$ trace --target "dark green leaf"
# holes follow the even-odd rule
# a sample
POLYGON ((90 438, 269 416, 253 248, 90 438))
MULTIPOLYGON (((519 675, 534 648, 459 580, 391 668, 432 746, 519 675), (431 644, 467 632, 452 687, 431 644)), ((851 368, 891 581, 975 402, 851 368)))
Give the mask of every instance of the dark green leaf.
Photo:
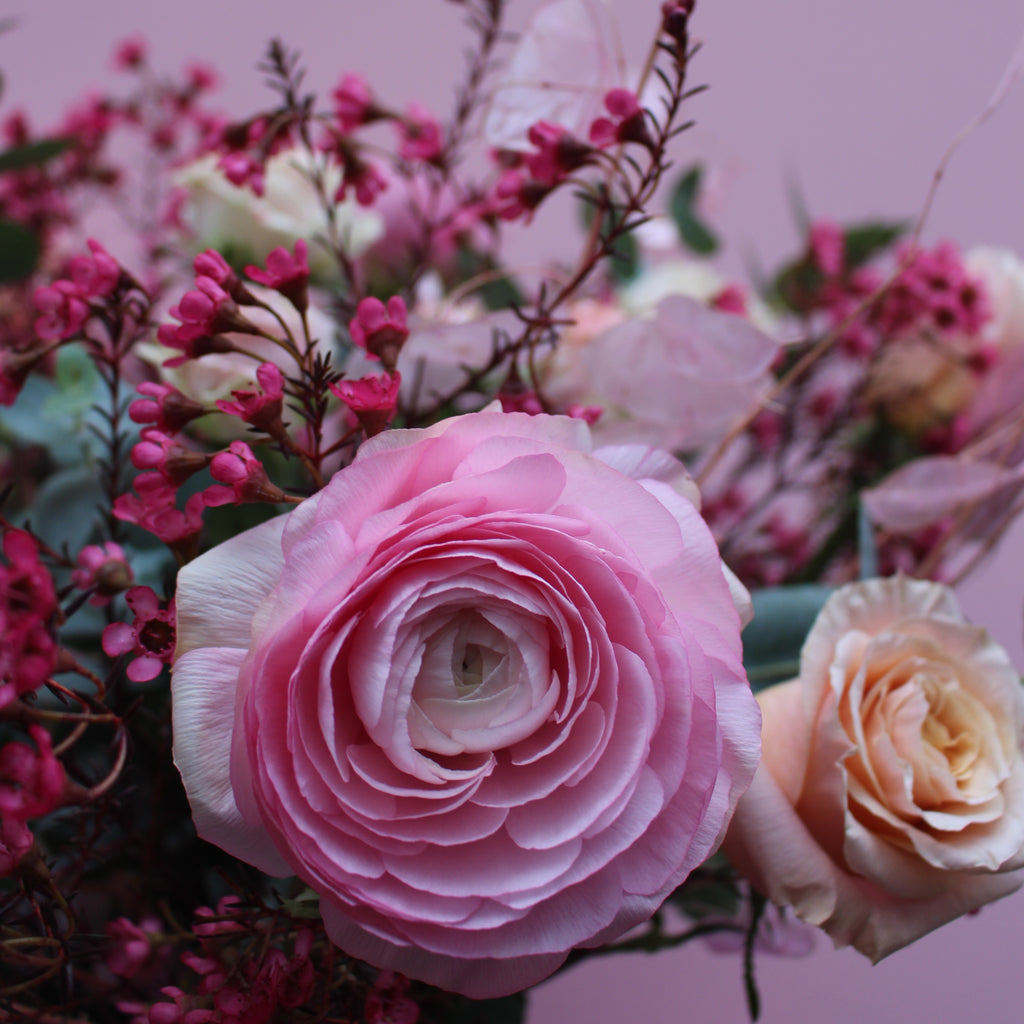
POLYGON ((844 233, 844 250, 845 262, 848 269, 854 269, 866 263, 906 233, 909 226, 906 222, 877 222, 847 228, 844 233))
MULTIPOLYGON (((481 299, 489 310, 497 310, 508 309, 523 302, 523 297, 511 276, 503 275, 491 280, 475 290, 473 294, 481 299)), ((479 253, 467 247, 461 247, 456 254, 456 268, 461 280, 467 280, 481 274, 498 269, 498 264, 488 255, 479 253)))
POLYGON ((678 229, 683 243, 692 251, 700 255, 711 255, 718 249, 718 239, 698 215, 695 210, 699 197, 703 174, 703 166, 697 163, 686 171, 676 184, 671 195, 669 205, 670 214, 678 229))
POLYGON ((691 216, 687 218, 681 218, 676 222, 683 242, 690 250, 700 255, 712 255, 717 251, 719 244, 717 237, 704 223, 695 216, 691 216))
POLYGON ((39 243, 34 233, 23 226, 12 221, 0 219, 0 284, 26 279, 35 269, 39 255, 39 243))
POLYGON ((421 1007, 427 1011, 420 1019, 424 1024, 504 1024, 522 1024, 525 1017, 526 1001, 526 993, 517 993, 503 998, 482 1000, 475 1000, 452 996, 442 1015, 433 1016, 428 1005, 421 1001, 421 1007))
POLYGON ((41 164, 57 156, 68 148, 75 141, 70 138, 54 138, 26 144, 12 148, 0 153, 0 172, 6 172, 23 169, 41 164))
POLYGON ((686 171, 675 185, 670 200, 670 211, 673 218, 677 220, 680 213, 688 217, 698 197, 704 168, 699 164, 695 164, 686 171))
POLYGON ((52 546, 57 547, 66 542, 71 551, 78 551, 88 542, 98 519, 98 508, 104 500, 102 490, 95 466, 80 466, 60 470, 49 477, 37 493, 29 514, 34 529, 42 539, 52 546))
POLYGON ((798 673, 800 652, 810 628, 831 593, 831 587, 817 584, 808 584, 764 589, 753 593, 754 619, 743 631, 744 662, 753 690, 757 690, 793 677, 798 673))

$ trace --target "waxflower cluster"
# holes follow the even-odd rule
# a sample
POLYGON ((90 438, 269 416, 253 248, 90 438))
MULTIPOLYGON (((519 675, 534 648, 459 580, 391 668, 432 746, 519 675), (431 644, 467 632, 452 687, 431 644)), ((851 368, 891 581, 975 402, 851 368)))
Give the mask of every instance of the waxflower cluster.
POLYGON ((1024 696, 1006 651, 962 615, 950 588, 990 551, 1014 519, 1024 485, 1020 390, 1024 364, 1024 264, 1013 252, 925 243, 902 224, 810 221, 799 252, 757 288, 719 274, 710 259, 721 244, 702 203, 703 165, 674 170, 675 140, 699 114, 693 1, 666 0, 652 18, 650 54, 625 63, 605 0, 545 0, 518 37, 506 31, 507 0, 459 0, 472 40, 450 114, 387 95, 383 83, 341 68, 325 97, 307 94, 301 57, 274 40, 263 58, 272 98, 239 120, 206 109, 215 72, 193 65, 177 80, 158 75, 142 38, 123 39, 113 57, 129 93, 92 100, 43 137, 19 113, 2 122, 0 242, 25 257, 0 285, 0 1019, 128 1024, 281 1024, 285 1021, 440 1022, 522 1018, 529 988, 588 956, 705 942, 742 959, 753 1014, 755 953, 806 954, 817 928, 875 960, 1019 887, 1024 877, 1024 696), (580 204, 579 250, 573 263, 518 270, 506 257, 507 227, 541 224, 557 196, 580 204), (84 197, 101 194, 140 208, 133 255, 72 236, 84 197), (144 188, 108 154, 131 138, 155 169, 144 188))

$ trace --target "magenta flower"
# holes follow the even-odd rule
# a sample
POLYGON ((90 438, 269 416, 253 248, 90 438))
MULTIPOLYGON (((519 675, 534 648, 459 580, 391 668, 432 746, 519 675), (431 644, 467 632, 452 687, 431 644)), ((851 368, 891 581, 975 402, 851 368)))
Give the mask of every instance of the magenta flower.
POLYGON ((89 602, 95 606, 106 606, 115 594, 122 592, 132 585, 134 575, 121 545, 111 542, 107 542, 102 545, 88 545, 81 550, 77 559, 78 568, 72 572, 72 583, 81 590, 96 590, 89 602))
POLYGON ((101 298, 111 295, 119 283, 121 276, 121 268, 115 259, 109 255, 100 243, 92 239, 88 239, 87 244, 92 254, 91 256, 80 255, 72 258, 70 265, 70 279, 84 298, 101 298))
POLYGON ((79 333, 89 316, 89 307, 79 286, 70 281, 58 280, 51 286, 44 286, 37 288, 34 294, 34 305, 41 315, 35 320, 35 330, 39 338, 46 340, 67 340, 79 333))
POLYGON ((168 545, 186 550, 196 543, 202 527, 202 512, 205 507, 201 494, 194 494, 188 500, 183 511, 176 507, 177 489, 171 485, 158 473, 145 473, 135 478, 134 485, 137 494, 126 494, 118 496, 114 503, 113 514, 120 520, 134 523, 151 532, 168 545))
POLYGON ((593 161, 594 149, 573 135, 563 126, 539 120, 530 127, 527 137, 536 150, 526 156, 526 165, 532 178, 544 186, 553 187, 565 179, 570 173, 593 161))
POLYGON ((134 401, 129 405, 128 414, 130 419, 137 424, 150 424, 153 429, 165 434, 174 434, 179 432, 191 421, 207 414, 209 410, 186 396, 171 385, 155 382, 143 382, 137 386, 137 391, 145 397, 134 401))
POLYGON ((262 464, 245 442, 233 441, 228 450, 214 456, 210 464, 211 475, 219 482, 228 486, 209 486, 203 493, 203 499, 207 507, 254 502, 278 503, 287 496, 269 480, 262 464))
POLYGON ((399 154, 404 160, 430 162, 434 161, 442 154, 443 140, 441 125, 426 108, 414 102, 408 107, 404 119, 396 122, 400 134, 399 154))
POLYGON ((370 375, 355 381, 343 380, 331 385, 330 390, 345 403, 358 420, 368 437, 374 436, 386 428, 396 413, 401 380, 400 374, 396 371, 379 375, 370 375))
POLYGON ((282 416, 284 392, 284 378, 277 364, 268 362, 260 365, 256 372, 257 381, 262 390, 258 391, 242 389, 231 391, 235 401, 217 400, 216 405, 222 412, 236 416, 261 431, 277 438, 285 432, 282 416))
POLYGON ((401 347, 409 336, 406 304, 400 296, 391 296, 386 305, 375 297, 364 298, 357 306, 356 315, 348 325, 353 343, 366 350, 370 358, 380 360, 388 370, 394 370, 401 347))
POLYGON ((175 646, 175 615, 173 598, 165 607, 150 587, 137 586, 126 592, 125 599, 134 614, 133 623, 112 623, 105 628, 102 637, 102 648, 110 658, 130 654, 134 655, 127 668, 126 675, 133 682, 139 683, 151 680, 157 676, 164 665, 172 662, 175 646))
POLYGON ((52 634, 51 623, 58 606, 53 580, 39 559, 38 547, 30 535, 22 530, 9 529, 3 535, 3 552, 8 564, 0 564, 0 631, 4 641, 0 648, 0 708, 7 706, 21 694, 32 692, 44 683, 56 666, 57 646, 52 634))
POLYGON ((616 88, 609 91, 604 98, 604 104, 612 119, 598 118, 591 125, 589 131, 589 141, 600 148, 622 143, 635 142, 648 146, 654 145, 647 127, 645 114, 634 92, 624 88, 616 88))
POLYGON ((64 791, 65 777, 63 766, 53 753, 51 736, 47 730, 37 725, 29 725, 28 730, 36 748, 17 741, 7 742, 0 750, 0 817, 17 819, 23 821, 46 814, 59 805, 64 791))
POLYGON ((341 131, 346 134, 371 120, 374 110, 371 90, 366 80, 360 75, 351 72, 345 74, 332 94, 335 104, 335 114, 341 131))
POLYGON ((282 294, 302 313, 308 308, 308 284, 310 273, 307 257, 307 243, 301 239, 295 242, 294 256, 284 247, 275 248, 267 257, 265 270, 253 265, 248 265, 245 269, 246 274, 253 280, 282 294))
POLYGON ((254 327, 240 313, 231 295, 213 278, 200 275, 195 278, 195 289, 186 292, 177 306, 171 307, 170 315, 181 322, 177 324, 162 324, 158 330, 158 340, 163 344, 182 351, 184 355, 167 361, 167 365, 177 365, 189 359, 213 352, 234 351, 234 346, 219 335, 227 331, 251 331, 254 327))

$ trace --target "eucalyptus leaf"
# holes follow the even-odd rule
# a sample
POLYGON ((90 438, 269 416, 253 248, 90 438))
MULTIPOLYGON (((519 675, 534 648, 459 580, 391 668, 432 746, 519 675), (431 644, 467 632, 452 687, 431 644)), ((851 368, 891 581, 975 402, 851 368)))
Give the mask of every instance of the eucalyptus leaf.
POLYGON ((831 587, 819 583, 762 589, 752 594, 754 617, 743 633, 744 663, 752 687, 755 691, 796 676, 799 670, 800 651, 811 627, 832 591, 831 587))
POLYGON ((19 444, 35 444, 47 448, 51 457, 60 465, 80 465, 84 456, 91 458, 103 453, 103 445, 88 427, 90 423, 99 425, 102 420, 92 407, 107 398, 102 380, 88 357, 78 345, 62 346, 58 353, 55 372, 52 378, 35 375, 29 376, 14 406, 0 409, 0 438, 19 444))
POLYGON ((60 470, 47 479, 38 492, 28 514, 33 530, 52 547, 59 548, 66 542, 69 552, 75 553, 88 543, 97 524, 98 508, 105 499, 95 469, 87 464, 60 470))
POLYGON ((0 219, 0 284, 22 280, 31 275, 37 265, 40 248, 36 235, 26 227, 10 220, 0 219))

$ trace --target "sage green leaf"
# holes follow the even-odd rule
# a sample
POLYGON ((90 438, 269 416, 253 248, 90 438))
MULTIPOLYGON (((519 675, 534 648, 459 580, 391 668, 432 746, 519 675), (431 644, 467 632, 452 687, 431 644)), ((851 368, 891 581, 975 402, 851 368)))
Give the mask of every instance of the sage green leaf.
POLYGON ((816 618, 832 591, 831 587, 819 584, 807 584, 763 589, 752 593, 754 617, 743 633, 744 662, 752 688, 756 691, 770 685, 795 677, 799 671, 800 652, 807 635, 816 618))

